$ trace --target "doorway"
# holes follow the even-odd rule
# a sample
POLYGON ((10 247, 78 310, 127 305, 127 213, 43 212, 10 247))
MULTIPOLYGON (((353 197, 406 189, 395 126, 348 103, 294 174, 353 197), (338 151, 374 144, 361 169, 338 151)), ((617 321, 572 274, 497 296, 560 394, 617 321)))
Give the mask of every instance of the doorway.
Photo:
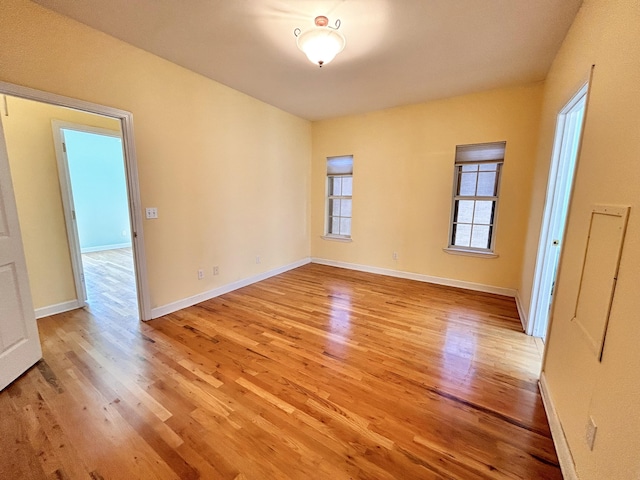
POLYGON ((136 295, 135 269, 132 252, 131 224, 128 207, 129 202, 126 181, 126 175, 120 130, 113 130, 54 120, 53 127, 57 164, 70 249, 73 260, 76 289, 81 304, 87 303, 90 312, 126 319, 138 318, 138 309, 136 295))
MULTIPOLYGON (((132 115, 128 112, 45 92, 0 81, 0 98, 2 102, 2 120, 0 124, 0 300, 0 390, 13 381, 42 357, 34 308, 32 283, 25 254, 26 235, 22 231, 17 204, 18 196, 14 179, 15 172, 11 165, 5 127, 6 118, 10 116, 7 100, 8 96, 46 106, 63 107, 70 111, 92 114, 115 121, 119 126, 122 136, 126 181, 137 289, 136 294, 138 301, 140 319, 148 321, 151 317, 146 272, 146 265, 135 151, 133 141, 133 130, 132 115)), ((27 210, 38 210, 47 204, 39 201, 40 185, 36 180, 34 173, 41 173, 41 179, 56 176, 52 170, 23 168, 26 180, 23 198, 31 200, 27 210)), ((43 148, 43 143, 35 141, 34 137, 25 133, 21 124, 13 125, 24 158, 29 159, 33 150, 43 148)), ((48 293, 56 292, 56 281, 41 290, 48 293)), ((41 258, 51 258, 56 256, 45 249, 41 258)), ((51 144, 51 123, 46 126, 51 144)), ((59 310, 62 305, 52 305, 53 310, 59 310)), ((74 290, 72 297, 80 297, 74 290)))
MULTIPOLYGON (((127 249, 127 260, 132 266, 131 273, 132 278, 131 287, 127 289, 137 309, 132 316, 136 319, 149 320, 151 316, 147 282, 141 209, 140 205, 131 114, 120 110, 11 84, 0 82, 0 99, 9 98, 9 106, 3 102, 3 121, 7 113, 7 106, 11 108, 11 99, 27 101, 46 107, 55 108, 59 111, 92 117, 112 123, 106 128, 117 131, 115 136, 120 144, 121 174, 123 170, 126 212, 130 216, 127 225, 118 231, 122 237, 129 237, 125 241, 110 244, 127 249)), ((72 285, 72 293, 65 296, 75 300, 58 303, 43 298, 39 303, 33 294, 35 304, 45 305, 45 308, 36 309, 36 316, 50 315, 81 306, 86 298, 83 288, 77 288, 72 285)), ((27 206, 32 210, 39 210, 35 192, 42 191, 31 170, 26 182, 28 186, 23 197, 29 198, 32 204, 27 206)), ((55 290, 62 288, 64 282, 54 280, 39 290, 49 293, 60 293, 55 290)), ((45 177, 53 178, 60 197, 60 192, 55 157, 53 153, 53 169, 47 170, 45 177)), ((26 236, 23 228, 22 242, 25 244, 46 234, 44 230, 35 235, 26 236)), ((23 144, 30 148, 37 145, 19 129, 17 137, 22 136, 23 144)), ((34 259, 36 263, 43 258, 61 258, 52 251, 42 251, 42 257, 34 259)), ((49 119, 47 127, 49 140, 53 152, 54 136, 52 132, 52 123, 49 119)), ((64 221, 55 224, 62 229, 66 244, 67 238, 64 221)), ((49 227, 55 222, 52 216, 46 216, 46 221, 49 227)), ((29 271, 30 289, 34 293, 34 281, 29 271)), ((15 188, 12 193, 19 202, 20 196, 15 188)), ((84 119, 79 121, 71 119, 71 122, 85 124, 84 119)), ((71 248, 65 244, 68 258, 71 248)), ((114 262, 113 268, 123 268, 114 262)), ((83 268, 78 268, 82 280, 83 268)), ((66 115, 61 115, 62 120, 68 120, 66 115)), ((12 166, 12 177, 15 172, 12 166)), ((10 111, 8 115, 16 112, 10 111)))
POLYGON ((527 333, 545 340, 547 332, 563 242, 563 238, 566 225, 583 128, 589 83, 587 83, 575 94, 558 115, 544 211, 543 220, 538 249, 530 309, 531 315, 527 333))

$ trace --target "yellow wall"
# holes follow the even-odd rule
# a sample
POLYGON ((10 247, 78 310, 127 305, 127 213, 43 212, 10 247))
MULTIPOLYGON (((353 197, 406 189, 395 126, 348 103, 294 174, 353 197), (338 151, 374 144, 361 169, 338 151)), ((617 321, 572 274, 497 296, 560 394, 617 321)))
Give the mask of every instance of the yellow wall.
POLYGON ((568 222, 543 372, 581 479, 640 479, 640 320, 640 298, 638 287, 640 283, 640 60, 640 3, 636 0, 586 0, 554 62, 546 82, 540 140, 534 182, 534 195, 522 285, 523 293, 530 289, 557 114, 586 78, 592 64, 596 64, 587 110, 582 149, 578 162, 575 187, 568 222), (575 324, 571 322, 576 302, 591 209, 594 204, 630 205, 631 209, 628 227, 602 362, 592 353, 575 324), (598 427, 594 450, 589 451, 585 439, 586 425, 590 414, 598 427))
POLYGON ((144 229, 152 307, 160 306, 297 261, 309 255, 309 188, 311 145, 310 123, 25 0, 4 0, 2 10, 2 27, 0 33, 0 80, 126 110, 133 113, 142 205, 158 207, 159 220, 145 220, 144 229), (204 280, 196 279, 199 267, 206 271, 204 280), (212 276, 213 265, 220 265, 220 276, 212 276), (255 256, 261 255, 261 263, 256 265, 255 256))
POLYGON ((556 115, 587 75, 590 65, 596 64, 564 250, 544 371, 581 479, 637 478, 640 474, 637 446, 640 442, 640 381, 640 323, 637 318, 640 310, 640 221, 637 213, 640 188, 640 28, 640 4, 635 0, 586 0, 546 80, 541 118, 542 85, 505 89, 325 121, 312 124, 24 0, 4 0, 0 33, 0 80, 10 82, 134 112, 142 203, 159 208, 160 219, 144 222, 152 306, 160 306, 303 258, 311 253, 315 257, 405 271, 519 290, 528 305, 556 115), (497 259, 482 259, 444 254, 447 240, 455 145, 507 140, 496 241, 497 259), (571 322, 590 210, 593 203, 626 204, 632 208, 603 362, 599 364, 571 322), (354 212, 352 244, 321 240, 324 226, 324 188, 326 156, 354 154, 354 212), (584 435, 588 415, 592 415, 599 427, 594 452, 587 450, 584 435), (196 269, 205 268, 206 279, 197 281, 196 269), (211 266, 220 265, 220 277, 211 276, 211 266), (400 254, 397 263, 392 260, 393 250, 400 254))
POLYGON ((119 131, 120 125, 117 120, 12 97, 7 97, 7 110, 3 108, 1 120, 4 131, 21 229, 33 301, 36 309, 77 299, 73 277, 59 182, 51 120, 58 120, 119 131))
POLYGON ((518 88, 502 89, 365 114, 317 122, 313 126, 311 250, 314 257, 421 274, 515 290, 519 282, 526 228, 543 85, 535 84, 518 88), (495 249, 499 257, 490 259, 444 253, 448 240, 456 145, 507 140, 506 155, 501 183, 495 249), (354 170, 352 243, 345 243, 322 239, 324 233, 326 156, 354 155, 354 170), (392 259, 393 252, 398 252, 397 262, 392 259))

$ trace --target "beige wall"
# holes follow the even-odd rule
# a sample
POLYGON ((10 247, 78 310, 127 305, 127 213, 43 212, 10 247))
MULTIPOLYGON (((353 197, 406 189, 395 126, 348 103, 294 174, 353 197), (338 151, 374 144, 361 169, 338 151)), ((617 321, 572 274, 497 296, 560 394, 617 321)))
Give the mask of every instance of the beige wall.
POLYGON ((7 97, 7 110, 3 106, 1 120, 6 142, 23 241, 33 301, 36 309, 50 306, 77 299, 72 270, 60 189, 52 125, 53 119, 119 131, 120 125, 117 120, 13 97, 7 97))
POLYGON ((557 410, 581 479, 640 479, 640 457, 638 453, 640 442, 640 297, 638 289, 640 282, 640 63, 640 3, 636 0, 586 0, 553 64, 546 82, 540 140, 534 182, 534 194, 522 285, 523 293, 530 289, 557 113, 586 78, 592 64, 596 64, 587 111, 582 149, 578 162, 574 194, 570 210, 551 328, 547 344, 547 357, 543 368, 553 402, 557 410), (591 209, 594 204, 630 205, 631 209, 628 227, 602 362, 592 353, 572 319, 576 302, 591 209), (598 427, 594 450, 590 452, 585 441, 586 423, 592 415, 598 427))
POLYGON ((311 145, 310 123, 43 8, 25 0, 5 0, 3 4, 0 34, 0 80, 126 110, 133 113, 142 205, 158 207, 159 220, 145 220, 144 229, 152 307, 162 306, 234 281, 294 262, 309 256, 309 188, 311 145), (196 279, 199 267, 206 271, 204 280, 196 279), (213 265, 220 265, 220 276, 212 276, 213 265), (256 265, 255 256, 260 254, 262 262, 256 265))
POLYGON ((313 128, 311 249, 313 257, 409 272, 515 290, 519 282, 534 163, 543 85, 535 84, 518 88, 502 89, 366 114, 315 122, 313 128), (455 151, 456 145, 507 140, 507 146, 500 194, 495 250, 499 257, 491 259, 448 254, 442 250, 448 243, 455 151), (326 156, 354 155, 354 170, 352 243, 345 243, 322 239, 324 231, 326 156), (391 257, 394 251, 399 253, 397 262, 391 257))
POLYGON ((640 309, 640 221, 637 213, 640 188, 640 61, 640 4, 635 0, 586 0, 547 78, 541 117, 542 85, 500 90, 320 122, 312 124, 24 0, 4 0, 0 33, 0 80, 127 110, 134 113, 142 202, 159 208, 160 219, 144 222, 152 306, 158 306, 304 258, 311 252, 312 256, 521 290, 526 307, 530 293, 556 115, 585 78, 592 63, 596 64, 557 292, 544 371, 581 479, 626 479, 640 476, 637 446, 640 442, 640 381, 640 323, 637 316, 640 309), (446 255, 454 151, 457 144, 507 140, 496 242, 497 260, 446 255), (595 202, 633 206, 602 364, 597 361, 570 321, 575 303, 590 208, 595 202), (325 157, 354 154, 354 215, 352 244, 321 240, 323 234, 325 157), (584 435, 588 415, 592 415, 599 427, 594 452, 587 450, 584 435), (206 279, 197 281, 196 269, 205 268, 206 279), (220 265, 220 277, 211 277, 211 266, 220 265), (397 263, 392 260, 392 251, 400 253, 397 263))

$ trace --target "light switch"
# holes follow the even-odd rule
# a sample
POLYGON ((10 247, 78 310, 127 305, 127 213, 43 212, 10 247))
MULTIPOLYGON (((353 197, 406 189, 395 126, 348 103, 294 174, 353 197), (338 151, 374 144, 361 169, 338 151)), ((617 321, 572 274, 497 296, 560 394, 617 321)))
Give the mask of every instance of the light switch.
POLYGON ((146 219, 157 219, 158 217, 158 209, 155 207, 149 207, 151 208, 146 208, 146 219))

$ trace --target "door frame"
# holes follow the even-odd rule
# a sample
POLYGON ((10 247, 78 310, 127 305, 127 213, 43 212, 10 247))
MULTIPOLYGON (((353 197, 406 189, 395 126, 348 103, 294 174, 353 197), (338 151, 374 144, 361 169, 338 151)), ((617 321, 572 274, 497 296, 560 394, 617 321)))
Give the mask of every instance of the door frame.
POLYGON ((139 315, 141 320, 146 321, 151 319, 151 307, 147 276, 146 256, 144 239, 142 210, 140 198, 137 159, 134 140, 133 117, 132 113, 114 108, 22 86, 0 81, 0 95, 4 94, 58 106, 70 108, 86 112, 109 117, 120 121, 125 169, 133 252, 137 290, 139 315))
POLYGON ((122 140, 122 132, 118 130, 112 130, 60 120, 52 120, 52 125, 55 148, 65 221, 70 250, 72 267, 77 295, 77 303, 80 308, 86 306, 87 297, 81 246, 79 239, 75 202, 68 161, 63 130, 70 130, 115 138, 122 140))
POLYGON ((555 203, 556 190, 562 173, 568 173, 562 171, 563 163, 566 159, 565 150, 563 144, 565 130, 568 117, 576 105, 584 99, 585 105, 578 140, 575 158, 567 167, 571 169, 571 178, 567 185, 568 193, 567 211, 562 219, 562 232, 566 229, 573 191, 584 131, 591 80, 591 74, 589 80, 584 83, 564 106, 557 115, 553 149, 545 199, 543 219, 540 232, 530 306, 526 333, 533 336, 546 338, 550 321, 550 313, 553 308, 555 296, 553 296, 548 309, 543 308, 544 302, 543 298, 547 298, 552 295, 552 291, 559 275, 559 266, 565 242, 560 242, 556 271, 550 274, 548 268, 553 246, 552 223, 558 207, 555 203))

